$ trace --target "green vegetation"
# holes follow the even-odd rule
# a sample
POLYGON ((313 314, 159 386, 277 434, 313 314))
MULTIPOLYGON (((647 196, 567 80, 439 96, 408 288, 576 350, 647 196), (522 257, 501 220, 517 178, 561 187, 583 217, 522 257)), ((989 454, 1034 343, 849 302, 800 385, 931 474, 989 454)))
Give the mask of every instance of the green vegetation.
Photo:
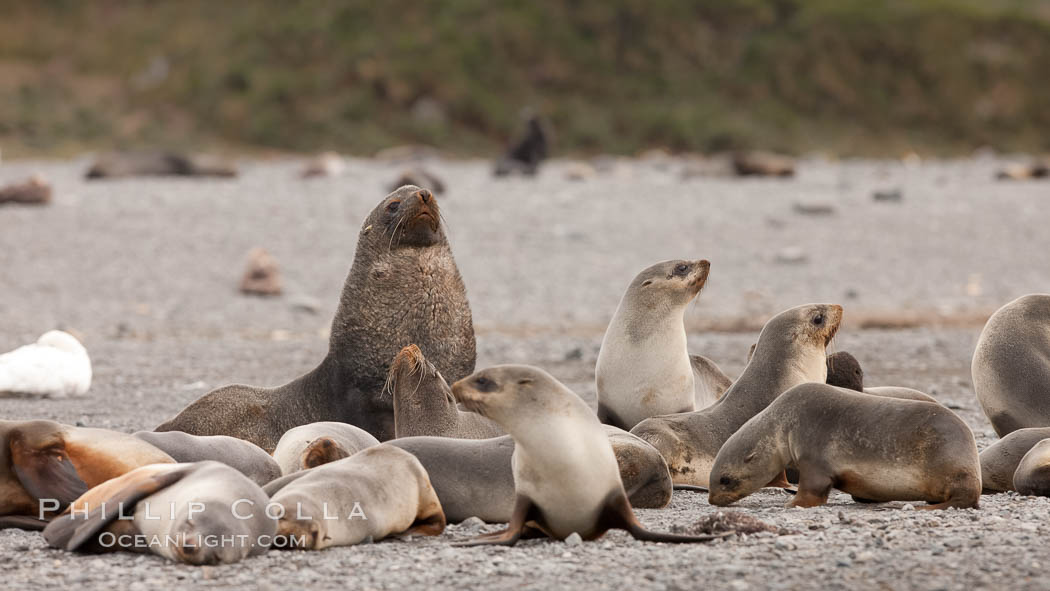
POLYGON ((8 154, 68 154, 82 149, 156 145, 306 151, 329 149, 365 154, 398 143, 428 143, 462 154, 484 154, 503 144, 518 124, 519 109, 531 104, 552 122, 559 153, 632 152, 655 146, 700 152, 754 146, 795 152, 817 150, 846 154, 961 153, 983 145, 1026 151, 1050 150, 1050 0, 917 0, 467 0, 438 2, 395 0, 348 2, 273 0, 242 1, 0 0, 0 144, 8 154))

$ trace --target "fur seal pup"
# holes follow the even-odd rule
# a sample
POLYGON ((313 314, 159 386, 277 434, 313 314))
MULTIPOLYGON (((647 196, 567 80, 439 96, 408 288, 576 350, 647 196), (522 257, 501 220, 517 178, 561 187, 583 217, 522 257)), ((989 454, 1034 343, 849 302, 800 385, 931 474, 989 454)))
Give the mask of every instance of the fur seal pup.
POLYGON ((350 424, 326 421, 307 424, 291 429, 282 435, 273 453, 273 457, 280 468, 281 474, 285 475, 318 466, 351 456, 366 448, 379 445, 379 441, 365 430, 350 424))
POLYGON ((405 185, 384 198, 370 213, 361 230, 352 267, 349 272, 331 330, 329 352, 318 367, 301 377, 275 389, 240 385, 227 386, 205 395, 155 430, 182 431, 198 435, 229 435, 250 441, 271 452, 285 431, 300 425, 322 421, 340 421, 360 426, 381 441, 394 437, 392 400, 383 393, 390 361, 401 348, 415 342, 442 374, 454 380, 473 372, 476 356, 475 336, 466 292, 442 226, 437 200, 429 190, 405 185))
POLYGON ((596 382, 599 418, 603 422, 629 430, 642 420, 654 416, 691 411, 714 404, 728 386, 729 379, 707 358, 692 359, 688 353, 684 314, 689 304, 701 291, 709 275, 710 263, 706 260, 669 260, 650 266, 636 276, 626 290, 604 336, 596 364, 596 382))
POLYGON ((86 349, 72 334, 58 330, 45 332, 36 342, 0 355, 0 395, 37 396, 53 398, 61 398, 83 396, 90 388, 92 377, 92 365, 86 349))
MULTIPOLYGON (((509 522, 513 513, 515 494, 512 460, 514 441, 510 435, 487 439, 473 440, 434 436, 405 437, 392 440, 386 444, 402 448, 416 456, 427 470, 449 521, 457 523, 474 515, 487 522, 509 522)), ((616 427, 603 425, 613 449, 623 484, 631 506, 637 508, 663 508, 671 501, 672 485, 666 464, 656 449, 642 440, 616 427)))
POLYGON ((404 450, 388 445, 380 445, 366 449, 351 457, 283 477, 266 487, 273 503, 283 508, 283 515, 278 522, 278 534, 288 539, 305 540, 305 544, 289 545, 289 548, 320 550, 328 547, 353 545, 368 539, 375 541, 394 535, 439 535, 444 531, 446 520, 440 503, 425 469, 413 455, 404 450))
POLYGON ((1041 441, 1050 437, 1050 426, 1040 428, 1026 428, 1013 431, 982 451, 979 456, 981 467, 982 487, 984 494, 1004 492, 1014 490, 1014 475, 1025 454, 1041 441))
POLYGON ((171 456, 178 463, 192 463, 209 460, 221 462, 230 466, 261 486, 281 476, 282 472, 277 462, 268 454, 255 444, 228 436, 197 436, 175 431, 162 433, 147 431, 139 431, 132 435, 137 438, 149 443, 171 456))
POLYGON ((42 533, 50 546, 71 551, 92 552, 121 550, 154 553, 173 561, 197 565, 229 564, 267 551, 276 531, 276 520, 267 513, 268 498, 259 486, 235 469, 220 462, 203 462, 145 466, 96 487, 75 501, 68 512, 53 520, 42 533))
POLYGON ((533 177, 538 171, 540 163, 548 156, 549 148, 548 134, 539 116, 530 109, 525 109, 521 115, 525 120, 525 132, 521 138, 507 150, 503 157, 498 160, 494 169, 494 176, 505 176, 516 172, 533 177))
POLYGON ((972 361, 971 374, 977 399, 997 434, 1002 437, 1018 429, 1050 426, 1050 294, 1029 294, 1021 297, 1003 306, 990 317, 980 335, 972 361))
POLYGON ((52 187, 48 182, 38 175, 33 174, 26 182, 0 186, 0 206, 9 203, 27 205, 46 205, 52 201, 52 187))
POLYGON ((190 176, 233 177, 237 176, 237 169, 225 160, 204 154, 186 154, 175 152, 155 151, 143 152, 115 152, 100 156, 85 174, 85 178, 90 180, 95 179, 143 176, 190 176))
POLYGON ((1023 457, 1017 467, 1012 480, 1014 489, 1021 494, 1031 496, 1050 496, 1050 438, 1037 442, 1023 457))
POLYGON ((709 503, 720 506, 728 505, 760 489, 789 465, 798 466, 800 480, 797 494, 788 502, 788 506, 809 507, 825 504, 832 487, 869 501, 928 501, 927 509, 977 507, 980 494, 980 465, 973 433, 959 417, 941 405, 918 401, 871 396, 819 383, 806 383, 788 390, 731 436, 719 451, 710 475, 709 503))
POLYGON ((425 358, 421 350, 415 345, 408 345, 401 350, 391 365, 386 387, 393 397, 395 437, 420 436, 439 436, 466 439, 483 439, 505 435, 505 431, 496 423, 475 413, 460 411, 448 384, 436 367, 425 358))
POLYGON ((175 462, 170 456, 154 446, 127 434, 101 429, 74 427, 46 420, 0 421, 0 517, 0 527, 27 527, 36 522, 34 529, 40 529, 43 525, 36 517, 47 517, 64 508, 92 487, 147 464, 175 462), (17 516, 32 516, 33 520, 27 521, 17 516))
POLYGON ((674 483, 705 487, 717 452, 729 437, 749 419, 763 410, 781 393, 803 382, 824 382, 826 378, 826 347, 836 333, 842 318, 842 307, 831 304, 806 304, 780 313, 768 321, 761 331, 754 354, 741 376, 715 405, 700 411, 649 418, 637 425, 630 431, 655 446, 667 461, 674 483))
POLYGON ((473 538, 466 545, 493 544, 514 545, 524 534, 541 533, 551 538, 564 539, 575 532, 585 540, 597 539, 610 529, 624 529, 637 539, 648 541, 679 542, 704 542, 719 536, 691 536, 656 533, 645 530, 633 513, 624 488, 611 443, 601 423, 583 400, 545 371, 531 366, 505 365, 485 369, 455 383, 452 390, 465 407, 493 419, 509 432, 515 443, 512 461, 515 495, 514 510, 505 531, 473 538))
POLYGON ((844 351, 827 355, 827 365, 828 371, 826 382, 829 385, 878 396, 922 401, 940 404, 936 399, 920 391, 904 387, 864 387, 864 374, 859 362, 852 354, 844 351))

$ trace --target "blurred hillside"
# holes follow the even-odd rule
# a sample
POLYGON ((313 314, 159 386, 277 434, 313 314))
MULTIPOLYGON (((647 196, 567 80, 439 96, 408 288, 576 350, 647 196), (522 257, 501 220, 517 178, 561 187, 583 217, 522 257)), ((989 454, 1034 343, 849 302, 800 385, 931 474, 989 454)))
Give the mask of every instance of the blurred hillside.
POLYGON ((789 151, 826 150, 842 154, 961 153, 986 144, 1004 150, 1050 150, 1050 0, 981 0, 762 0, 458 1, 428 3, 399 0, 372 2, 214 1, 0 0, 0 144, 6 155, 71 154, 83 149, 156 145, 301 151, 330 149, 363 154, 395 144, 422 142, 463 154, 483 154, 503 144, 517 126, 519 109, 530 104, 551 120, 559 153, 632 152, 655 146, 700 152, 755 146, 789 151))

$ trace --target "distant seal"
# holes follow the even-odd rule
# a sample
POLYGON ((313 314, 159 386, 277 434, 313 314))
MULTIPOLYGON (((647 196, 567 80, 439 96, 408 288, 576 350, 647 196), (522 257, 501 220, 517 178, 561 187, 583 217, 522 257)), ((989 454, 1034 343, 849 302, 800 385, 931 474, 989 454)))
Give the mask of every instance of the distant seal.
POLYGON ((972 361, 971 371, 976 397, 997 434, 1002 437, 1018 429, 1050 426, 1050 325, 1050 294, 1029 294, 1021 297, 1003 306, 990 317, 980 335, 972 361))
POLYGON ((443 229, 437 199, 426 189, 407 185, 388 195, 374 208, 362 226, 353 263, 345 283, 332 327, 328 354, 317 368, 285 385, 273 389, 234 384, 214 391, 194 402, 173 419, 156 428, 160 431, 182 431, 199 435, 227 435, 245 439, 271 452, 284 432, 296 426, 319 421, 340 421, 360 426, 381 441, 394 437, 392 400, 383 393, 390 362, 403 346, 417 344, 441 373, 455 380, 473 371, 476 349, 471 313, 464 286, 443 229))
POLYGON ((289 430, 280 438, 273 453, 273 457, 284 475, 311 468, 351 456, 366 448, 379 445, 379 441, 369 433, 358 427, 344 423, 325 421, 300 426, 289 430))
POLYGON ((1050 438, 1050 427, 1017 429, 983 450, 980 454, 982 489, 985 494, 1005 492, 1014 490, 1014 475, 1023 457, 1038 443, 1044 439, 1050 438))
POLYGON ((226 436, 197 436, 175 431, 160 433, 148 431, 135 432, 133 436, 154 446, 171 456, 178 463, 192 463, 211 460, 221 462, 234 468, 261 486, 282 475, 281 470, 275 459, 256 445, 246 441, 226 436))
POLYGON ((539 116, 530 109, 525 109, 522 114, 525 121, 525 132, 505 153, 497 162, 494 171, 494 176, 504 176, 515 172, 530 176, 535 175, 538 171, 540 163, 548 157, 549 145, 548 133, 539 116))
MULTIPOLYGON (((449 521, 455 523, 474 516, 488 522, 503 523, 511 520, 515 499, 514 477, 511 464, 514 445, 513 437, 507 435, 483 440, 472 440, 435 436, 404 437, 392 440, 386 444, 402 448, 416 456, 427 470, 449 521)), ((637 508, 661 508, 667 506, 672 497, 672 484, 666 464, 656 449, 642 440, 616 427, 603 425, 613 449, 623 484, 631 506, 637 508)))
POLYGON ((714 370, 721 377, 712 380, 699 377, 708 374, 713 363, 706 359, 695 363, 688 353, 684 314, 689 304, 701 291, 708 277, 711 264, 706 260, 669 260, 650 266, 636 276, 626 290, 604 336, 596 366, 596 381, 599 417, 602 422, 627 429, 652 416, 692 411, 715 403, 730 381, 714 365, 714 370))
POLYGON ((173 561, 197 565, 231 564, 245 558, 265 553, 274 538, 277 522, 265 512, 269 500, 260 487, 235 469, 220 462, 205 462, 145 466, 94 488, 74 502, 70 511, 55 519, 44 531, 44 538, 51 546, 71 551, 92 552, 121 550, 134 551, 149 551, 173 561))
POLYGON ((827 355, 827 362, 828 374, 826 380, 826 384, 834 386, 878 396, 938 403, 936 399, 920 391, 903 387, 864 387, 864 374, 859 362, 852 354, 844 351, 827 355))
POLYGON ((637 540, 671 542, 704 542, 717 536, 691 536, 656 533, 645 530, 633 513, 623 485, 615 456, 604 427, 582 399, 543 370, 531 366, 505 365, 485 369, 455 383, 452 390, 468 410, 488 416, 506 429, 515 441, 512 463, 515 491, 514 509, 507 528, 503 531, 474 538, 467 545, 490 544, 514 545, 522 536, 538 533, 562 540, 576 532, 586 541, 598 538, 611 528, 625 529, 637 540))
POLYGON ((726 506, 758 490, 790 465, 797 466, 800 476, 798 490, 787 506, 810 507, 825 504, 832 487, 868 501, 927 501, 926 509, 977 508, 981 490, 980 467, 973 433, 959 417, 941 405, 918 401, 872 396, 820 383, 806 383, 789 389, 732 435, 720 449, 710 473, 710 504, 726 506))
POLYGON ((188 154, 166 151, 145 151, 143 152, 115 152, 100 156, 85 174, 85 179, 95 179, 146 176, 194 176, 233 177, 237 176, 236 168, 224 160, 204 154, 188 154))
POLYGON ((387 382, 387 389, 393 397, 395 437, 420 436, 438 436, 468 439, 482 439, 505 435, 505 431, 496 423, 475 413, 460 411, 448 384, 436 367, 425 358, 421 350, 415 345, 409 345, 402 349, 392 363, 387 382))
POLYGON ((748 420, 769 405, 779 394, 802 382, 825 382, 827 369, 825 350, 838 329, 842 316, 842 307, 831 304, 808 304, 784 311, 770 319, 762 329, 754 355, 738 379, 715 405, 696 412, 654 417, 640 423, 630 431, 654 445, 665 458, 675 484, 707 486, 711 468, 718 450, 727 439, 748 420))
POLYGON ((1023 456, 1013 476, 1013 488, 1022 495, 1050 497, 1050 438, 1038 442, 1023 456))
POLYGON ((171 457, 153 445, 124 433, 99 429, 75 427, 44 420, 26 421, 0 421, 0 517, 0 527, 41 528, 43 524, 35 519, 43 513, 45 518, 64 508, 89 489, 144 465, 159 463, 175 463, 171 457), (32 520, 19 518, 32 515, 32 520))
POLYGON ((320 550, 328 547, 354 545, 366 540, 377 541, 392 535, 439 535, 444 529, 446 522, 442 508, 425 469, 411 453, 389 445, 380 445, 366 449, 351 457, 284 477, 265 487, 274 503, 284 508, 283 514, 278 523, 278 533, 288 539, 305 540, 305 544, 290 542, 288 548, 320 550))

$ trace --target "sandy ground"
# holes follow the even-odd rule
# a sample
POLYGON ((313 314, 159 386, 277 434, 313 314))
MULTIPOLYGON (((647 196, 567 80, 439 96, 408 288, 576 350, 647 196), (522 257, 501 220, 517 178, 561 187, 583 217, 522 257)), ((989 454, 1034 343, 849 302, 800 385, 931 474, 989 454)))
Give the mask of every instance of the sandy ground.
MULTIPOLYGON (((912 386, 937 396, 967 420, 983 449, 995 438, 973 395, 968 362, 985 316, 1017 295, 1050 289, 1050 182, 1009 183, 992 180, 997 161, 988 159, 925 163, 804 161, 796 180, 682 178, 683 161, 624 161, 586 181, 566 181, 566 163, 551 163, 537 179, 493 180, 486 162, 429 162, 450 188, 440 199, 474 311, 481 366, 507 362, 540 364, 594 403, 593 368, 601 336, 625 286, 639 270, 660 259, 705 257, 713 262, 709 285, 687 315, 691 347, 737 375, 763 321, 781 309, 814 300, 841 303, 847 316, 833 349, 853 351, 865 367, 870 385, 912 386), (901 189, 900 203, 875 202, 873 190, 901 189), (799 213, 798 206, 830 206, 827 216, 799 213)), ((298 180, 298 161, 245 162, 238 180, 143 179, 88 183, 79 179, 88 162, 5 162, 0 168, 0 185, 39 172, 56 186, 55 202, 44 208, 0 207, 0 351, 9 350, 56 326, 78 331, 92 355, 96 377, 89 395, 77 400, 0 399, 0 418, 41 418, 130 431, 154 426, 209 389, 233 381, 275 386, 311 368, 325 354, 327 331, 361 223, 401 166, 357 159, 339 179, 298 180), (287 295, 270 299, 241 296, 236 290, 247 250, 265 246, 282 264, 287 295)), ((194 568, 137 555, 77 556, 47 549, 37 533, 0 531, 0 563, 11 588, 61 587, 150 589, 187 581, 199 586, 287 589, 309 584, 324 588, 597 588, 686 589, 710 585, 737 590, 768 588, 1048 588, 1050 500, 1001 495, 982 498, 980 511, 915 512, 901 504, 859 505, 838 494, 824 509, 786 510, 782 492, 751 496, 734 508, 798 534, 763 534, 692 547, 637 543, 619 532, 582 546, 530 541, 511 549, 453 549, 447 542, 476 534, 476 527, 454 525, 442 536, 309 553, 277 551, 233 566, 194 568)), ((689 524, 713 511, 702 494, 679 493, 669 509, 638 511, 653 530, 689 524)))

